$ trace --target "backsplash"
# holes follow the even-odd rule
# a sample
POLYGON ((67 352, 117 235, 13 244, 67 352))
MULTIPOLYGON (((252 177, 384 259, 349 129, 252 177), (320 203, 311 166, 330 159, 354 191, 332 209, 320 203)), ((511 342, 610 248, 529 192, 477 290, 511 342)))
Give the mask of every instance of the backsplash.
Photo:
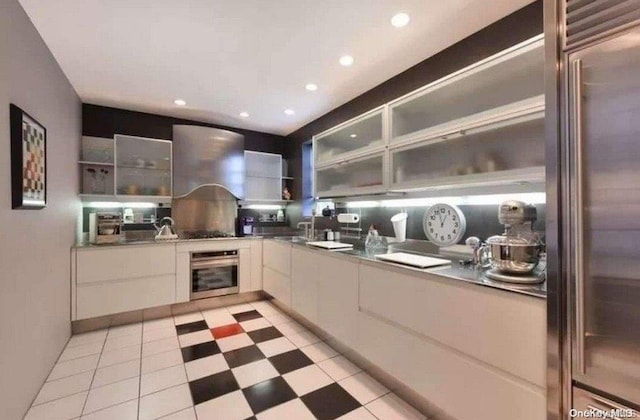
MULTIPOLYGON (((371 223, 375 225, 382 236, 394 236, 393 228, 390 219, 393 215, 404 210, 408 213, 407 228, 407 239, 427 240, 422 225, 423 216, 429 206, 419 206, 421 207, 395 208, 378 207, 370 208, 346 208, 338 207, 335 213, 357 213, 361 214, 360 226, 364 237, 371 223)), ((458 206, 465 216, 467 225, 466 230, 461 243, 470 236, 477 236, 484 240, 493 235, 502 233, 504 228, 498 221, 498 203, 489 205, 462 205, 458 206)), ((348 225, 338 223, 336 218, 316 217, 316 229, 331 229, 335 231, 348 225)), ((534 225, 534 230, 544 233, 545 227, 545 204, 536 204, 537 220, 534 225)), ((295 227, 298 221, 303 221, 300 217, 291 217, 291 226, 295 227)), ((289 205, 289 215, 293 216, 294 212, 289 205)), ((299 215, 299 210, 294 213, 299 215)))
MULTIPOLYGON (((156 230, 152 222, 151 221, 153 217, 157 222, 164 217, 171 217, 171 207, 154 207, 152 208, 138 208, 134 209, 134 214, 138 212, 142 212, 144 223, 128 223, 123 225, 123 231, 156 230)), ((89 214, 97 212, 116 212, 123 213, 123 208, 108 208, 86 207, 82 207, 82 229, 83 233, 89 232, 89 214)))

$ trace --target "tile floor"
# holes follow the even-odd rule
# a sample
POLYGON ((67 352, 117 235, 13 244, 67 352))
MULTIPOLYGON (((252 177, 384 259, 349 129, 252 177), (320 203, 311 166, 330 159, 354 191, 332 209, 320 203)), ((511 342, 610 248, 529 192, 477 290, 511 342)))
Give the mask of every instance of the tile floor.
POLYGON ((338 419, 354 420, 377 419, 425 419, 419 413, 311 333, 266 301, 261 301, 112 328, 73 336, 24 419, 142 420, 161 419, 167 420, 304 419, 338 419))

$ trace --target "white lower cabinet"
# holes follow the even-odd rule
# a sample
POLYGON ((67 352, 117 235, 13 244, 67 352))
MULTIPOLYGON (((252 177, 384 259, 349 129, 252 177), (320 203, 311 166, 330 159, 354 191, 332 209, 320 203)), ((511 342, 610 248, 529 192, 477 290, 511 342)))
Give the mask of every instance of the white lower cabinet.
POLYGON ((265 266, 263 269, 263 287, 265 292, 266 292, 286 306, 291 308, 291 279, 277 271, 265 266))
POLYGON ((297 312, 313 323, 318 324, 318 292, 319 282, 323 277, 322 257, 316 252, 296 248, 292 248, 292 255, 291 304, 293 310, 297 312))
POLYGON ((116 246, 100 248, 96 247, 76 248, 72 258, 74 276, 72 283, 73 296, 72 307, 72 321, 175 303, 176 299, 176 244, 147 244, 138 246, 116 246))
POLYGON ((455 418, 462 420, 543 420, 546 415, 545 379, 546 359, 546 304, 544 300, 426 275, 413 276, 402 274, 392 269, 382 269, 362 263, 359 272, 359 301, 361 312, 359 320, 357 352, 420 394, 431 403, 455 418))

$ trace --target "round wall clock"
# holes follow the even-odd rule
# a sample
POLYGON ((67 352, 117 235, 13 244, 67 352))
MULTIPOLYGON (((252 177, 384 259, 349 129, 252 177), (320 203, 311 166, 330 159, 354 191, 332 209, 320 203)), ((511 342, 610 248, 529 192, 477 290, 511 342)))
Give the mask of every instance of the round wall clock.
POLYGON ((430 206, 425 213, 423 220, 423 229, 428 239, 439 246, 448 246, 458 243, 462 238, 466 229, 466 220, 464 214, 457 206, 441 203, 430 206))

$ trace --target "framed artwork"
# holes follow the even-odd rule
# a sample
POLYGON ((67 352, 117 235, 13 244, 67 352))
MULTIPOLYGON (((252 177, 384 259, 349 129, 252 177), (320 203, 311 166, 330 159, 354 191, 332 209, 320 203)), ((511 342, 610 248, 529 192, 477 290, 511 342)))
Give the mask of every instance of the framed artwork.
POLYGON ((46 205, 46 176, 47 172, 46 163, 46 128, 17 106, 11 103, 10 108, 11 154, 12 209, 43 209, 46 205))

